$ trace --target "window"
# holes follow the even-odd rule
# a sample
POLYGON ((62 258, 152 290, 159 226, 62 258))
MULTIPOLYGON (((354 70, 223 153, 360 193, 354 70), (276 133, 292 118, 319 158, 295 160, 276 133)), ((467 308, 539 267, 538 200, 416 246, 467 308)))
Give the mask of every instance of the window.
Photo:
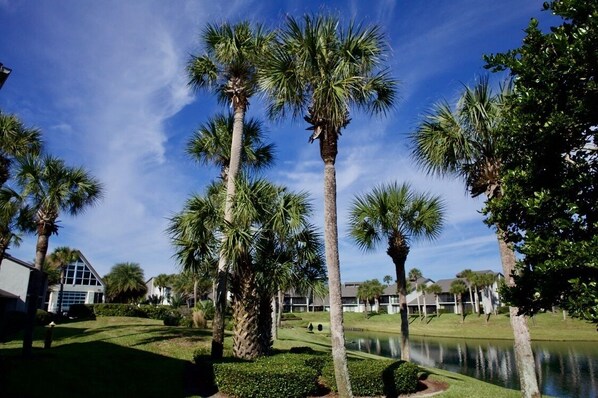
POLYGON ((76 304, 84 304, 86 298, 87 292, 76 292, 62 291, 62 311, 68 311, 71 305, 76 304))

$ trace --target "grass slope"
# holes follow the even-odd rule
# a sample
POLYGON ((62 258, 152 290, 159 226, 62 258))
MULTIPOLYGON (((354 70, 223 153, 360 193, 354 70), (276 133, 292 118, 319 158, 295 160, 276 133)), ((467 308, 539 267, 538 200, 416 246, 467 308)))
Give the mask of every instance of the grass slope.
MULTIPOLYGON (((21 340, 15 340, 0 344, 0 397, 41 397, 49 395, 63 397, 180 397, 203 396, 201 387, 211 375, 199 373, 191 364, 194 348, 210 346, 211 331, 176 327, 166 327, 159 321, 137 318, 115 317, 100 317, 95 321, 86 321, 59 325, 54 328, 54 340, 52 348, 48 350, 43 349, 44 328, 36 328, 33 358, 21 359, 21 340)), ((519 392, 502 388, 464 376, 430 368, 431 377, 450 383, 450 389, 438 397, 463 397, 468 396, 500 398, 520 396, 519 392)), ((304 328, 291 327, 280 330, 280 337, 274 347, 283 350, 295 346, 310 346, 317 350, 330 351, 330 340, 326 333, 306 333, 304 328)), ((225 341, 225 346, 231 349, 230 335, 225 341)), ((371 357, 367 354, 352 354, 363 357, 371 357)))

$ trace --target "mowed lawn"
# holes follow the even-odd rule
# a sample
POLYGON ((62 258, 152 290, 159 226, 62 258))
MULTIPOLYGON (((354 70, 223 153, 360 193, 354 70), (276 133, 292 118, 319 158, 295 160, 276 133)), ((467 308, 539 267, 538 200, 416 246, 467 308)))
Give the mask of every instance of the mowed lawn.
MULTIPOLYGON (((212 374, 203 373, 192 364, 193 352, 198 347, 209 347, 211 340, 211 330, 205 330, 163 326, 161 321, 138 318, 116 317, 98 317, 97 320, 71 323, 55 326, 52 349, 43 350, 43 339, 46 328, 37 327, 33 358, 25 359, 21 357, 21 341, 17 339, 6 343, 0 343, 0 397, 180 397, 209 396, 215 390, 205 387, 211 385, 212 374)), ((460 397, 469 396, 498 398, 520 396, 519 392, 502 388, 461 375, 434 369, 429 369, 432 378, 447 382, 451 387, 439 397, 460 397)), ((324 321, 327 314, 304 314, 304 319, 288 322, 280 332, 275 348, 282 350, 295 346, 309 346, 317 350, 330 351, 330 339, 326 332, 309 334, 303 326, 311 318, 324 321)), ((346 314, 352 328, 353 320, 364 319, 363 314, 346 314)), ((365 324, 383 323, 384 315, 376 321, 376 315, 365 324)), ((230 353, 231 339, 229 335, 225 341, 225 349, 230 353)), ((368 357, 372 355, 352 353, 353 356, 368 357)))

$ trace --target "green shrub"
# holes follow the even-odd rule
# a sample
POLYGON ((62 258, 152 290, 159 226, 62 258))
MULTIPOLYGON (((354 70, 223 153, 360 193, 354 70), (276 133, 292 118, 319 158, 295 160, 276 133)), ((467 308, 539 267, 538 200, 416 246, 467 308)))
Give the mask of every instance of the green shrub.
POLYGON ((43 310, 37 308, 36 313, 35 320, 35 324, 39 326, 45 326, 49 324, 49 323, 53 321, 53 314, 51 314, 43 310))
POLYGON ((300 398, 305 397, 313 393, 317 385, 317 373, 315 369, 305 366, 299 358, 303 355, 288 354, 262 358, 254 362, 234 363, 222 363, 214 364, 214 373, 217 386, 222 393, 241 398, 259 397, 268 398, 300 398))
POLYGON ((93 306, 88 304, 74 304, 69 307, 68 313, 68 317, 72 318, 81 319, 95 319, 95 316, 93 306))
MULTIPOLYGON (((362 360, 350 360, 348 364, 349 373, 353 394, 357 396, 378 396, 382 395, 391 397, 395 397, 400 394, 411 393, 417 391, 419 368, 412 363, 401 361, 370 359, 362 360)), ((325 385, 333 391, 337 391, 333 364, 331 361, 324 366, 322 373, 322 380, 325 385)))
POLYGON ((163 321, 167 316, 173 314, 174 310, 170 306, 160 305, 142 305, 137 308, 145 314, 144 318, 145 317, 152 319, 161 320, 163 321))
POLYGON ((4 317, 0 318, 0 341, 6 341, 15 334, 24 329, 27 317, 26 313, 18 311, 7 311, 4 315, 4 317))
POLYGON ((195 305, 195 309, 203 311, 205 319, 208 320, 213 320, 214 315, 215 311, 215 307, 213 301, 209 300, 202 300, 204 301, 200 301, 195 305))
POLYGON ((163 320, 165 326, 180 326, 183 320, 183 318, 180 314, 176 313, 171 313, 166 316, 163 320))
POLYGON ((282 320, 302 320, 302 318, 293 313, 283 313, 281 317, 282 320))
POLYGON ((102 303, 100 304, 94 304, 93 309, 96 316, 119 316, 136 317, 147 318, 146 312, 136 305, 131 304, 109 303, 102 303))
POLYGON ((197 364, 205 362, 210 360, 211 358, 211 348, 208 346, 200 346, 193 351, 193 362, 197 364))

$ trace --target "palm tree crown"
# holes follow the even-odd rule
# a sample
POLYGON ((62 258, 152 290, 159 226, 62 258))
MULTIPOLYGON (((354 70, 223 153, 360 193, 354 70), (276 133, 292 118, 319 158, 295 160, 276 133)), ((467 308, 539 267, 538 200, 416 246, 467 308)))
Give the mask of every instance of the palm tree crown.
POLYGON ((29 155, 39 155, 42 145, 41 138, 41 134, 39 130, 25 127, 21 121, 14 115, 3 114, 0 110, 0 187, 4 185, 10 176, 10 167, 14 158, 29 155))
POLYGON ((103 278, 106 284, 106 294, 112 302, 119 302, 126 303, 131 302, 143 296, 147 291, 144 279, 144 273, 139 264, 127 262, 114 265, 109 273, 103 278))
POLYGON ((415 145, 413 156, 429 173, 442 175, 455 174, 464 179, 473 197, 483 194, 490 198, 500 193, 500 183, 499 170, 501 163, 496 153, 495 139, 501 115, 505 108, 505 100, 511 89, 509 84, 504 85, 498 94, 494 94, 489 85, 488 78, 484 77, 472 88, 466 86, 454 110, 446 101, 438 102, 426 116, 412 135, 415 145))
POLYGON ((356 198, 351 206, 350 225, 350 234, 359 247, 365 250, 374 250, 381 241, 387 239, 389 252, 401 248, 407 251, 406 256, 409 250, 410 241, 422 238, 431 240, 437 238, 442 228, 444 205, 440 198, 425 194, 417 194, 413 192, 408 184, 401 184, 393 183, 374 188, 372 192, 356 198))
MULTIPOLYGON (((221 169, 221 179, 226 180, 228 176, 228 170, 230 159, 234 119, 232 115, 219 114, 198 128, 187 145, 187 153, 201 164, 208 165, 215 165, 221 169)), ((250 119, 244 123, 241 153, 241 167, 257 170, 270 166, 274 159, 274 144, 264 144, 264 135, 262 123, 255 119, 250 119)))

